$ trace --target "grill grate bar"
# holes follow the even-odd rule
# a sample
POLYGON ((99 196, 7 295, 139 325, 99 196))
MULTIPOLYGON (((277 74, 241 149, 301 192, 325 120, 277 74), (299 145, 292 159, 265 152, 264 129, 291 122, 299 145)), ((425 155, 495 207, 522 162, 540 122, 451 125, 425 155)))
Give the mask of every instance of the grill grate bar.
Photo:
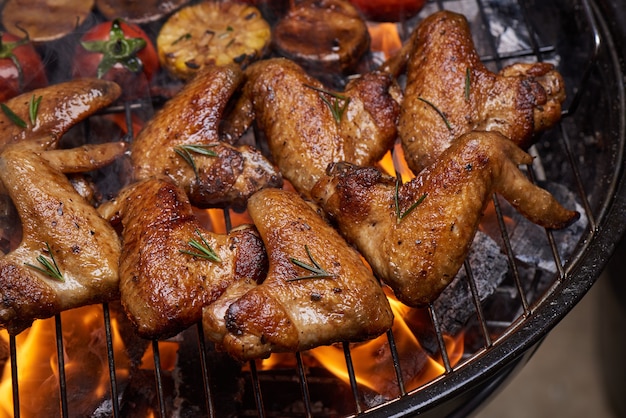
POLYGON ((356 409, 356 413, 359 414, 363 412, 359 399, 359 391, 357 383, 353 364, 350 350, 349 343, 343 342, 343 348, 344 354, 351 387, 356 409))
POLYGON ((57 348, 57 362, 60 397, 61 401, 61 414, 64 418, 68 418, 67 386, 67 381, 65 371, 65 361, 61 318, 61 314, 56 314, 55 317, 56 344, 57 348))
POLYGON ((303 402, 304 402, 306 417, 308 418, 312 417, 312 411, 309 391, 308 388, 308 384, 304 367, 301 354, 298 352, 295 354, 297 362, 297 368, 301 389, 303 402))
POLYGON ((102 306, 103 310, 107 352, 107 357, 109 369, 109 374, 112 408, 113 416, 116 418, 120 416, 118 397, 117 382, 116 375, 114 354, 111 330, 110 312, 108 304, 104 303, 102 306))
POLYGON ((431 321, 435 332, 440 353, 441 353, 443 363, 446 373, 451 373, 452 369, 449 357, 445 343, 442 330, 433 305, 432 303, 428 305, 428 310, 431 321))
POLYGON ((203 328, 201 322, 197 324, 198 342, 198 346, 201 365, 201 369, 204 386, 204 390, 206 402, 206 409, 209 417, 211 418, 215 417, 215 412, 213 399, 212 392, 210 389, 210 374, 208 366, 207 357, 207 351, 203 328))
POLYGON ((483 310, 479 294, 477 288, 476 280, 475 280, 469 261, 466 259, 464 262, 465 272, 466 270, 467 279, 470 289, 479 324, 480 324, 483 336, 485 349, 491 346, 492 342, 483 310))
POLYGON ((19 383, 17 361, 16 336, 10 333, 9 338, 10 364, 11 364, 12 388, 13 406, 14 414, 14 418, 19 418, 20 416, 19 383))
POLYGON ((265 410, 263 404, 263 400, 261 395, 261 391, 259 378, 255 361, 250 361, 249 364, 253 391, 259 417, 260 418, 265 418, 265 410))
POLYGON ((167 418, 164 393, 163 386, 161 371, 161 365, 159 347, 157 340, 152 340, 152 347, 154 363, 155 371, 154 369, 156 385, 157 393, 157 404, 159 412, 159 416, 162 418, 167 418))
POLYGON ((400 392, 400 396, 405 396, 407 393, 400 363, 400 358, 397 349, 394 336, 392 330, 387 330, 387 337, 389 345, 390 352, 392 357, 392 361, 398 384, 400 392))

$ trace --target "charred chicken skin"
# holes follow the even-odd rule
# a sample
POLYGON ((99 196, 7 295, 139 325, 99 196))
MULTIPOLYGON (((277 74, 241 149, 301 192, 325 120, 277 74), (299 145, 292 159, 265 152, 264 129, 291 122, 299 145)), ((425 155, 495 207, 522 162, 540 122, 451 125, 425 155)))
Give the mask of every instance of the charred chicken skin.
POLYGON ((368 73, 352 81, 341 94, 326 90, 320 82, 306 74, 300 66, 286 59, 278 58, 258 62, 247 68, 243 95, 238 106, 241 125, 247 112, 248 119, 256 118, 257 125, 264 134, 271 154, 283 174, 303 196, 307 196, 317 180, 322 177, 328 164, 335 161, 346 161, 359 165, 371 165, 378 161, 393 144, 397 134, 396 128, 399 106, 391 94, 400 94, 390 76, 385 73, 368 73))
POLYGON ((268 253, 269 269, 267 277, 263 283, 249 290, 228 307, 225 317, 228 332, 222 342, 227 352, 241 360, 267 357, 273 352, 292 352, 341 341, 360 341, 376 337, 390 328, 393 318, 389 303, 379 283, 354 249, 347 244, 337 231, 325 222, 312 207, 294 192, 277 189, 264 189, 251 197, 248 203, 249 213, 258 229, 268 253))
POLYGON ((472 132, 461 137, 442 153, 435 163, 424 170, 410 182, 397 186, 395 179, 383 174, 375 168, 362 168, 342 163, 329 167, 328 175, 313 188, 313 196, 336 222, 339 229, 349 242, 353 243, 370 264, 376 275, 393 289, 399 300, 410 306, 421 306, 432 302, 454 277, 465 259, 481 218, 483 209, 493 193, 499 193, 531 221, 548 228, 562 228, 576 220, 579 214, 564 208, 546 191, 531 183, 518 168, 518 164, 529 164, 533 158, 500 134, 493 132, 472 132))
POLYGON ((258 189, 265 187, 277 187, 282 185, 282 176, 258 150, 246 145, 236 147, 220 141, 220 123, 229 99, 241 82, 241 70, 234 65, 210 67, 197 74, 180 92, 166 103, 145 126, 133 142, 131 157, 135 179, 140 180, 163 175, 168 176, 187 193, 191 202, 197 207, 211 207, 228 205, 245 207, 246 199, 258 189))
POLYGON ((118 264, 120 253, 120 245, 116 232, 74 189, 64 173, 90 171, 108 164, 125 151, 125 143, 111 143, 73 149, 35 152, 23 143, 7 145, 0 156, 0 177, 5 188, 16 208, 22 223, 22 239, 19 246, 0 258, 0 325, 14 335, 30 326, 34 319, 50 317, 64 310, 90 304, 108 301, 118 297, 118 264))
POLYGON ((119 96, 121 92, 120 87, 113 82, 97 79, 85 78, 65 82, 34 90, 8 100, 3 104, 11 111, 27 126, 21 127, 9 118, 5 112, 0 112, 0 150, 7 144, 29 140, 36 142, 43 148, 47 148, 56 141, 68 130, 74 125, 99 110, 113 103, 119 96), (39 101, 34 122, 30 120, 29 110, 33 101, 39 101))
POLYGON ((433 162, 441 152, 449 146, 454 139, 465 133, 475 130, 498 131, 522 148, 527 148, 537 139, 535 134, 551 127, 561 119, 561 104, 565 99, 564 81, 553 65, 547 63, 515 64, 505 68, 497 74, 489 71, 481 61, 475 48, 466 17, 446 10, 432 14, 422 21, 409 41, 404 58, 408 59, 405 95, 401 107, 398 129, 410 168, 416 173, 433 162))
POLYGON ((202 319, 202 308, 213 302, 231 285, 242 280, 258 281, 263 277, 267 266, 266 252, 255 228, 251 226, 242 226, 225 235, 210 232, 199 223, 183 190, 166 177, 159 178, 154 177, 131 184, 123 189, 115 200, 103 204, 99 209, 102 216, 122 225, 122 252, 120 260, 120 293, 121 303, 140 336, 147 338, 169 338, 202 319))

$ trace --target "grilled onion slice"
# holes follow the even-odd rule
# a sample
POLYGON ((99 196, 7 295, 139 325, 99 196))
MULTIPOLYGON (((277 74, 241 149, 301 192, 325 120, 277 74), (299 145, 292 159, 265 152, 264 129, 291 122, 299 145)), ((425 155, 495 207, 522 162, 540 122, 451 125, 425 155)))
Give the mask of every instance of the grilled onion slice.
POLYGON ((256 7, 236 2, 205 2, 198 4, 184 7, 171 16, 162 27, 157 38, 157 47, 161 63, 173 76, 187 80, 206 65, 225 65, 233 62, 245 66, 263 55, 271 39, 271 28, 256 7))

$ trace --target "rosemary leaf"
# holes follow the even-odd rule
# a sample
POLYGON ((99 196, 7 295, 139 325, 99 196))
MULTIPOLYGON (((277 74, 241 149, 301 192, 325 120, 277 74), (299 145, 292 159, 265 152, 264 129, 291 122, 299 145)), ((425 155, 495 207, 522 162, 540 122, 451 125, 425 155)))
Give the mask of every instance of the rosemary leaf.
POLYGON ((214 145, 195 145, 191 144, 189 145, 181 145, 174 147, 174 151, 185 160, 186 163, 191 166, 197 179, 198 177, 198 173, 196 163, 191 152, 206 156, 216 157, 218 154, 209 148, 214 145))
POLYGON ((319 96, 324 103, 328 106, 336 122, 340 123, 344 113, 347 107, 350 102, 350 98, 333 92, 310 85, 304 84, 304 86, 313 90, 317 91, 319 96), (325 95, 331 96, 332 100, 327 98, 325 95), (339 105, 341 101, 342 105, 339 105))
POLYGON ((9 108, 6 104, 2 103, 1 102, 0 107, 2 111, 11 121, 13 123, 19 127, 24 129, 27 128, 27 123, 23 120, 9 108))
POLYGON ((207 259, 218 263, 222 261, 221 259, 213 249, 206 239, 201 235, 200 231, 196 229, 196 233, 200 238, 201 241, 196 241, 198 240, 192 238, 188 243, 189 246, 198 251, 199 252, 195 252, 187 250, 178 250, 182 253, 190 255, 196 257, 207 259))
POLYGON ((428 100, 421 97, 418 97, 418 99, 427 104, 435 110, 441 117, 449 130, 453 129, 452 128, 444 113, 439 109, 431 102, 428 100))
POLYGON ((29 103, 29 117, 32 125, 35 125, 37 117, 40 104, 42 100, 42 95, 35 99, 35 95, 33 95, 29 103))
POLYGON ((28 263, 24 263, 25 265, 38 271, 56 280, 63 282, 65 281, 63 276, 57 264, 49 244, 46 242, 47 251, 51 258, 48 258, 43 255, 39 255, 36 259, 43 267, 42 267, 28 263))
POLYGON ((312 274, 301 276, 294 278, 286 280, 288 281, 294 281, 306 279, 319 278, 325 278, 334 277, 334 275, 328 272, 324 269, 321 266, 312 256, 308 247, 305 243, 305 250, 309 259, 312 264, 308 264, 304 262, 294 258, 290 258, 290 261, 294 264, 312 273, 312 274))
POLYGON ((397 219, 397 223, 399 223, 424 201, 427 196, 427 193, 425 193, 416 200, 408 209, 403 212, 400 211, 399 200, 399 194, 400 178, 401 177, 397 176, 395 186, 395 197, 394 195, 396 213, 397 219))

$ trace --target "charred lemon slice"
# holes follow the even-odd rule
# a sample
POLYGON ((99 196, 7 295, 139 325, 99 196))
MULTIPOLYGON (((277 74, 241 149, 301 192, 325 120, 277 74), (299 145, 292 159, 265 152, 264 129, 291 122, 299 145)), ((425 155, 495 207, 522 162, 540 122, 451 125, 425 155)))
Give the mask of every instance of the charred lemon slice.
POLYGON ((213 64, 222 65, 234 62, 245 66, 263 55, 271 40, 271 28, 256 7, 241 3, 208 1, 194 5, 184 7, 170 17, 162 27, 157 38, 157 47, 161 64, 175 77, 188 79, 204 66, 213 64))

